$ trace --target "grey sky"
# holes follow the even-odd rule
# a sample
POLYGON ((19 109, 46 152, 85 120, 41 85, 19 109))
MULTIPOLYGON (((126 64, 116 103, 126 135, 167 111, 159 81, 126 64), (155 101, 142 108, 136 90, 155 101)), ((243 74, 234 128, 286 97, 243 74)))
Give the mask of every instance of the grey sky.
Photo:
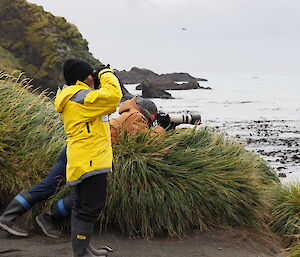
POLYGON ((300 70, 300 17, 298 13, 300 9, 300 0, 112 0, 108 1, 96 0, 32 0, 28 1, 43 6, 45 10, 50 12, 57 16, 62 16, 78 27, 83 36, 89 43, 90 50, 96 58, 105 63, 110 63, 113 68, 122 69, 129 69, 134 66, 150 69, 159 73, 179 71, 188 72, 195 76, 204 77, 210 74, 227 73, 240 73, 252 75, 285 73, 290 74, 297 74, 300 70))

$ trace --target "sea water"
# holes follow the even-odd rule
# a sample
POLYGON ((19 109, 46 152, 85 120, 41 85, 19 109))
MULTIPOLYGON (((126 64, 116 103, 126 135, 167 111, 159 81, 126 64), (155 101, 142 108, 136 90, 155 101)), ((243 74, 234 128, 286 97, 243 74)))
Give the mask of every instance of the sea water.
MULTIPOLYGON (((204 120, 217 121, 225 121, 252 120, 259 119, 278 120, 282 119, 287 120, 300 120, 300 76, 278 77, 248 77, 220 77, 212 78, 207 82, 199 82, 201 86, 213 88, 210 90, 197 89, 187 90, 171 90, 167 91, 176 99, 152 99, 160 109, 167 113, 182 112, 198 113, 202 115, 204 120)), ((126 85, 126 87, 133 95, 141 95, 141 91, 135 90, 136 85, 126 85)))
MULTIPOLYGON (((263 153, 265 159, 279 172, 281 169, 286 177, 281 180, 290 182, 300 179, 299 147, 300 139, 300 76, 282 76, 276 75, 272 76, 216 76, 209 78, 207 82, 199 82, 202 87, 211 87, 212 90, 203 89, 183 90, 167 90, 175 99, 150 99, 156 103, 160 111, 167 113, 182 113, 201 114, 203 125, 208 125, 213 126, 225 131, 231 136, 235 136, 242 140, 254 140, 256 143, 246 146, 251 150, 255 151, 260 154, 263 153), (264 138, 268 137, 266 143, 264 138)), ((141 95, 141 91, 135 89, 137 85, 125 85, 129 92, 135 95, 141 95)))

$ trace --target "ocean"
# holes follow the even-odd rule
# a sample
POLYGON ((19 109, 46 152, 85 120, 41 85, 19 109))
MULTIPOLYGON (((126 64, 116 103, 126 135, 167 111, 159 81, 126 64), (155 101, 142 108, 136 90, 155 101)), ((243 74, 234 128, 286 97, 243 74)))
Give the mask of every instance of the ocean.
MULTIPOLYGON (((245 144, 246 148, 256 152, 269 162, 280 177, 281 181, 285 183, 295 182, 300 180, 300 76, 217 76, 209 78, 207 82, 199 82, 201 86, 213 88, 210 90, 199 89, 189 90, 173 90, 167 91, 176 99, 150 99, 156 103, 160 111, 167 113, 182 113, 201 114, 202 120, 202 126, 208 125, 214 127, 245 144)), ((135 89, 136 85, 125 85, 129 92, 135 95, 141 95, 141 91, 135 89)))

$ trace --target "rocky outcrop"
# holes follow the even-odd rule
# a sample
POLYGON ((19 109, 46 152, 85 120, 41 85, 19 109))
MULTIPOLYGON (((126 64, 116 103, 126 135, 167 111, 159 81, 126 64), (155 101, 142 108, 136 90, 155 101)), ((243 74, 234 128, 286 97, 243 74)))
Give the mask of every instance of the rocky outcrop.
POLYGON ((56 17, 39 6, 31 4, 24 0, 0 0, 0 55, 1 59, 0 66, 0 70, 11 73, 15 69, 25 72, 25 76, 32 78, 34 87, 39 87, 43 89, 49 88, 50 90, 55 91, 57 87, 64 85, 64 81, 62 71, 63 63, 66 58, 80 58, 85 60, 93 66, 97 66, 101 64, 97 59, 95 59, 89 51, 87 42, 82 36, 75 25, 68 23, 63 17, 56 17))
MULTIPOLYGON (((189 82, 180 84, 174 82, 170 82, 158 83, 152 82, 152 87, 161 89, 166 90, 180 90, 197 89, 201 89, 199 88, 206 89, 210 89, 212 88, 207 88, 201 87, 197 81, 195 81, 197 80, 189 82)), ((141 90, 143 86, 139 85, 136 88, 136 90, 141 90)))
POLYGON ((119 78, 123 81, 124 84, 137 84, 142 82, 145 80, 147 80, 158 83, 171 82, 181 82, 196 81, 194 80, 201 81, 206 81, 206 79, 195 78, 190 75, 187 73, 172 73, 162 74, 160 75, 150 70, 134 67, 129 71, 124 71, 126 70, 121 71, 115 70, 115 72, 119 78))
POLYGON ((122 96, 123 94, 121 101, 124 101, 129 99, 133 97, 135 95, 133 95, 126 89, 121 81, 120 81, 121 82, 120 84, 122 92, 122 96))
POLYGON ((142 97, 145 98, 159 98, 170 99, 174 99, 170 93, 166 92, 162 89, 154 87, 152 83, 154 83, 147 80, 146 80, 141 83, 142 97))

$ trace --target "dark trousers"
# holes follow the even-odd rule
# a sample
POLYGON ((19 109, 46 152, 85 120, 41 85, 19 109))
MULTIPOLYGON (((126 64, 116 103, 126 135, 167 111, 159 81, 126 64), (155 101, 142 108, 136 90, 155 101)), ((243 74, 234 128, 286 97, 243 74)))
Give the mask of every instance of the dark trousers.
POLYGON ((86 178, 80 183, 76 187, 76 192, 77 198, 73 207, 74 212, 75 210, 75 216, 79 219, 86 222, 95 223, 101 211, 104 207, 106 199, 107 176, 107 173, 96 175, 86 178))
MULTIPOLYGON (((47 199, 54 194, 60 183, 65 183, 66 177, 66 168, 67 162, 66 147, 64 147, 61 152, 57 162, 56 164, 51 170, 48 175, 42 182, 28 190, 28 192, 33 198, 36 203, 47 199)), ((74 193, 73 195, 68 196, 68 201, 72 206, 75 201, 77 197, 74 193)))

